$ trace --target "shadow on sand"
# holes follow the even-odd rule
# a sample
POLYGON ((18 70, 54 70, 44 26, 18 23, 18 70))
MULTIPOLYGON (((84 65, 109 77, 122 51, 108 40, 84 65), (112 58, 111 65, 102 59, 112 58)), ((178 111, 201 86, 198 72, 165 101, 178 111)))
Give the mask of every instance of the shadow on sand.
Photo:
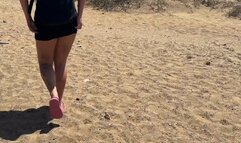
POLYGON ((42 107, 35 109, 28 109, 24 111, 0 111, 0 138, 13 141, 18 139, 21 135, 34 133, 35 131, 40 130, 40 134, 45 134, 47 133, 54 128, 59 127, 59 125, 57 124, 49 123, 52 119, 50 118, 48 110, 48 106, 42 106, 42 107))

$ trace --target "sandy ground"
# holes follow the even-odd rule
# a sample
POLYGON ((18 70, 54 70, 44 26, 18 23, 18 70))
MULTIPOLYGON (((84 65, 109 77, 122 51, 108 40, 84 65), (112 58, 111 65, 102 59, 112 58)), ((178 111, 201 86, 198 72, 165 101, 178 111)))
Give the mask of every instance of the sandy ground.
POLYGON ((48 105, 49 95, 42 81, 38 70, 34 38, 32 33, 28 31, 19 2, 15 0, 1 0, 0 7, 0 100, 0 142, 41 143, 156 143, 164 142, 183 143, 236 143, 241 142, 241 35, 241 21, 227 18, 217 11, 209 11, 205 9, 196 10, 192 13, 138 14, 116 13, 96 11, 86 7, 84 15, 85 26, 78 34, 68 61, 69 75, 64 99, 66 110, 64 118, 60 120, 51 120, 48 116, 48 105))

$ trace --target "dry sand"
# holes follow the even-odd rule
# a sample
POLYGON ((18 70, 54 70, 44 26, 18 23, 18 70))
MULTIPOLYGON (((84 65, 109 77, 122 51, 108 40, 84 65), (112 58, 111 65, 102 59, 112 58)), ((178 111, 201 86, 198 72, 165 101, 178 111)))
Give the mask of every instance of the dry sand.
POLYGON ((40 77, 37 64, 35 45, 33 34, 28 31, 19 2, 15 0, 1 0, 0 7, 0 51, 1 55, 0 62, 0 142, 41 143, 156 143, 164 142, 189 143, 207 142, 214 143, 236 143, 241 142, 241 35, 241 21, 227 18, 220 12, 203 9, 197 10, 193 13, 136 14, 94 11, 90 8, 85 8, 84 19, 85 27, 79 32, 70 55, 68 63, 69 75, 64 98, 66 109, 64 118, 60 120, 51 120, 48 116, 48 105, 49 95, 40 77))

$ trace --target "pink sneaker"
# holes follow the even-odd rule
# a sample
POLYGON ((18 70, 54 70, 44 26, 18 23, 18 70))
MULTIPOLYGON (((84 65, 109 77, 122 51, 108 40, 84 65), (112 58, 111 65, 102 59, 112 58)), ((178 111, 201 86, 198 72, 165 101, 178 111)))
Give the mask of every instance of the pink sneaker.
POLYGON ((51 118, 55 119, 59 119, 63 117, 63 110, 60 108, 59 99, 58 97, 52 97, 49 102, 49 109, 51 118))

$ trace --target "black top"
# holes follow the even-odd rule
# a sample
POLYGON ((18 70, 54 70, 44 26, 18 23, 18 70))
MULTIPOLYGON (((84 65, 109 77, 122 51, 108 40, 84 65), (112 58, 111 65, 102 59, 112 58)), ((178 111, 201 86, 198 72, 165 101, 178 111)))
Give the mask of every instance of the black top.
POLYGON ((76 17, 77 14, 74 2, 74 0, 37 0, 35 15, 35 21, 36 23, 40 23, 46 25, 58 25, 65 24, 69 22, 71 22, 72 19, 76 17))

